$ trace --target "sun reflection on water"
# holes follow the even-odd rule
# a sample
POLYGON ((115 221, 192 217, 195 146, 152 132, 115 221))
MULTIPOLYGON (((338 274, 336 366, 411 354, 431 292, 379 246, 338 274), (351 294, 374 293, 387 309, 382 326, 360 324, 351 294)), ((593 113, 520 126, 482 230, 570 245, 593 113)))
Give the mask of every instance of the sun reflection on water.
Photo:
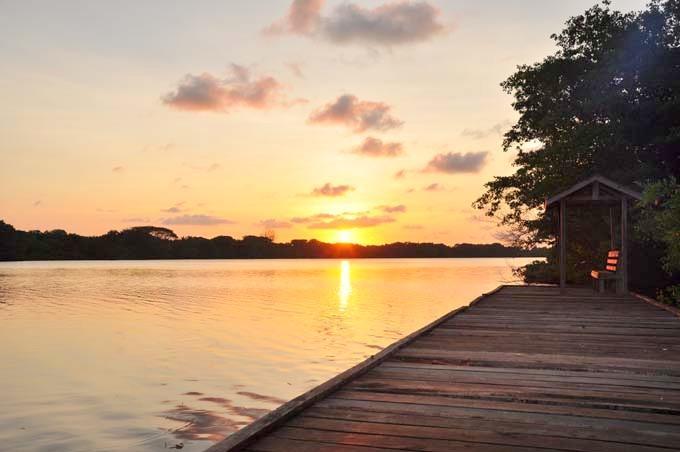
POLYGON ((351 294, 352 290, 351 281, 351 270, 349 261, 341 261, 340 276, 340 285, 338 290, 339 300, 339 308, 342 313, 347 309, 349 302, 349 298, 351 294))

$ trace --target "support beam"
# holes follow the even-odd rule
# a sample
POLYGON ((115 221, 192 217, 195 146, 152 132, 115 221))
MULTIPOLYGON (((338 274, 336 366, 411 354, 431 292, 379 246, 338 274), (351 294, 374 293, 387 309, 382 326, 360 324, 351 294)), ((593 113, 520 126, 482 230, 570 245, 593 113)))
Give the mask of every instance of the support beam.
POLYGON ((627 236, 628 230, 628 205, 627 198, 623 197, 621 200, 621 245, 619 261, 618 265, 620 266, 621 278, 619 279, 619 283, 617 287, 617 293, 628 293, 628 258, 627 254, 628 250, 627 236))
POLYGON ((566 263, 566 242, 567 238, 566 215, 566 200, 562 199, 560 202, 560 212, 559 217, 560 229, 559 236, 560 256, 559 260, 560 280, 560 287, 562 291, 566 291, 566 272, 567 268, 566 263))

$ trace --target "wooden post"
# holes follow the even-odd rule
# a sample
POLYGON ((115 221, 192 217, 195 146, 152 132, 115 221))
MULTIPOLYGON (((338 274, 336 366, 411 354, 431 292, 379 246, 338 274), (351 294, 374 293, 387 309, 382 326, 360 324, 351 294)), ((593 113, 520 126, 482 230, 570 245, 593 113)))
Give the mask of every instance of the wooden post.
POLYGON ((628 227, 627 223, 628 217, 628 211, 627 198, 623 197, 621 200, 621 246, 619 259, 619 263, 621 274, 620 282, 617 286, 618 291, 620 294, 624 294, 628 292, 628 284, 627 247, 627 233, 628 227))
POLYGON ((559 263, 560 277, 560 288, 563 293, 566 289, 566 241, 567 237, 566 216, 566 200, 562 199, 560 202, 560 213, 559 217, 560 227, 559 237, 560 253, 559 263))

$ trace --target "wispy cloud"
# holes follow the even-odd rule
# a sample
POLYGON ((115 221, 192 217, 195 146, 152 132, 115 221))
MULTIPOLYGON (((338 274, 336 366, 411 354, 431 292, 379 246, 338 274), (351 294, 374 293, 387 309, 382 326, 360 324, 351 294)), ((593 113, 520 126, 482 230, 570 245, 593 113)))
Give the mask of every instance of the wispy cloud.
POLYGON ((142 152, 152 152, 165 153, 175 149, 175 147, 174 143, 165 143, 167 144, 159 145, 155 145, 151 146, 149 145, 145 146, 142 148, 142 152))
POLYGON ((170 213, 179 213, 185 210, 181 207, 186 203, 182 202, 179 202, 168 208, 162 209, 161 208, 161 212, 170 213))
POLYGON ((294 225, 291 222, 273 219, 269 219, 265 220, 259 221, 259 225, 265 228, 270 229, 281 229, 290 228, 294 225))
POLYGON ((372 8, 368 8, 352 3, 341 3, 327 16, 322 16, 321 11, 324 4, 324 0, 294 0, 285 16, 264 30, 266 34, 282 34, 286 33, 310 36, 317 36, 336 44, 349 44, 353 43, 388 47, 424 41, 444 32, 446 28, 441 22, 441 12, 427 1, 392 1, 372 8))
POLYGON ((308 216, 291 218, 291 223, 306 225, 310 229, 339 229, 368 228, 397 221, 391 214, 397 214, 406 212, 406 206, 402 205, 383 205, 371 210, 363 211, 345 212, 336 214, 324 213, 320 213, 308 216))
POLYGON ((226 224, 234 224, 235 222, 224 218, 210 215, 200 214, 187 214, 163 219, 162 223, 166 225, 195 225, 202 226, 226 224))
POLYGON ((370 130, 375 130, 384 131, 400 127, 404 123, 390 114, 391 107, 385 103, 370 101, 361 101, 355 95, 346 94, 339 97, 333 102, 327 104, 323 107, 312 113, 309 118, 309 122, 315 124, 336 124, 343 125, 350 128, 356 133, 361 133, 370 130))
POLYGON ((434 172, 441 172, 450 174, 457 173, 477 173, 482 169, 487 160, 488 154, 487 150, 480 152, 455 153, 437 154, 426 166, 425 171, 434 172))
POLYGON ((348 185, 334 185, 327 183, 319 187, 314 188, 311 194, 315 196, 337 197, 342 196, 350 192, 355 190, 355 187, 348 185))
POLYGON ((331 219, 336 216, 331 214, 325 213, 320 213, 311 216, 301 217, 295 217, 291 218, 291 222, 297 224, 308 224, 312 222, 326 220, 331 219))
POLYGON ((364 156, 373 157, 396 157, 401 155, 404 153, 402 144, 397 142, 384 142, 378 138, 370 137, 366 137, 362 143, 362 144, 352 149, 352 153, 364 156))
POLYGON ((421 225, 416 224, 412 224, 410 225, 404 225, 403 227, 404 229, 413 230, 421 230, 425 228, 421 225))
POLYGON ((125 167, 121 166, 116 166, 112 168, 112 172, 119 174, 125 172, 125 167))
POLYGON ((383 205, 378 207, 380 210, 386 213, 402 213, 406 212, 407 209, 405 205, 401 204, 400 205, 396 205, 392 206, 388 205, 383 205))
POLYGON ((511 124, 511 122, 507 120, 495 124, 487 129, 469 129, 467 128, 462 131, 461 135, 465 137, 470 137, 474 139, 481 139, 486 138, 490 136, 502 136, 506 129, 508 129, 511 124))
POLYGON ((120 221, 124 222, 129 223, 147 223, 151 220, 150 219, 145 217, 126 217, 128 218, 124 218, 120 221))
POLYGON ((432 192, 435 191, 440 191, 444 189, 444 188, 441 184, 437 183, 433 183, 429 185, 428 185, 423 188, 423 190, 432 192))
POLYGON ((288 68, 292 73, 292 74, 301 79, 305 79, 304 73, 302 69, 302 65, 299 63, 291 62, 286 65, 288 68))
POLYGON ((382 224, 391 223, 396 221, 393 217, 386 215, 372 215, 365 213, 348 213, 350 212, 336 215, 330 214, 318 214, 308 217, 296 217, 290 221, 302 224, 306 224, 309 229, 342 229, 367 228, 377 226, 382 224))
POLYGON ((37 200, 33 202, 33 207, 38 207, 42 205, 42 200, 37 200))
POLYGON ((283 85, 271 76, 253 77, 250 70, 243 66, 232 64, 230 68, 230 76, 226 78, 220 78, 208 73, 197 75, 187 74, 175 90, 166 94, 162 98, 163 103, 178 110, 195 111, 228 112, 237 108, 267 109, 290 106, 300 101, 289 101, 283 93, 283 85))
POLYGON ((394 178, 397 179, 403 179, 406 175, 406 170, 403 169, 398 171, 394 174, 394 178))
POLYGON ((363 215, 356 217, 337 217, 327 221, 313 223, 307 226, 311 229, 343 229, 364 228, 368 228, 397 221, 392 217, 384 215, 380 216, 375 216, 363 215))
POLYGON ((211 172, 216 171, 222 168, 220 164, 218 163, 214 163, 207 165, 199 165, 191 163, 186 163, 185 161, 184 165, 192 169, 200 171, 211 172))

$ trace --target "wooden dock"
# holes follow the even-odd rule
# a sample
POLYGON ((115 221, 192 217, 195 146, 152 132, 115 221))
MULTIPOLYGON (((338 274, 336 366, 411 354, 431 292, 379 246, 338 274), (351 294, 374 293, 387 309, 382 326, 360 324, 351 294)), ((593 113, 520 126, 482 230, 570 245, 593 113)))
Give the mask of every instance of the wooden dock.
POLYGON ((587 289, 570 289, 563 294, 553 287, 504 286, 397 342, 379 354, 288 403, 212 447, 209 452, 243 451, 260 452, 298 451, 360 452, 405 450, 440 452, 465 451, 637 451, 642 452, 680 450, 680 317, 636 296, 599 295, 587 289))

